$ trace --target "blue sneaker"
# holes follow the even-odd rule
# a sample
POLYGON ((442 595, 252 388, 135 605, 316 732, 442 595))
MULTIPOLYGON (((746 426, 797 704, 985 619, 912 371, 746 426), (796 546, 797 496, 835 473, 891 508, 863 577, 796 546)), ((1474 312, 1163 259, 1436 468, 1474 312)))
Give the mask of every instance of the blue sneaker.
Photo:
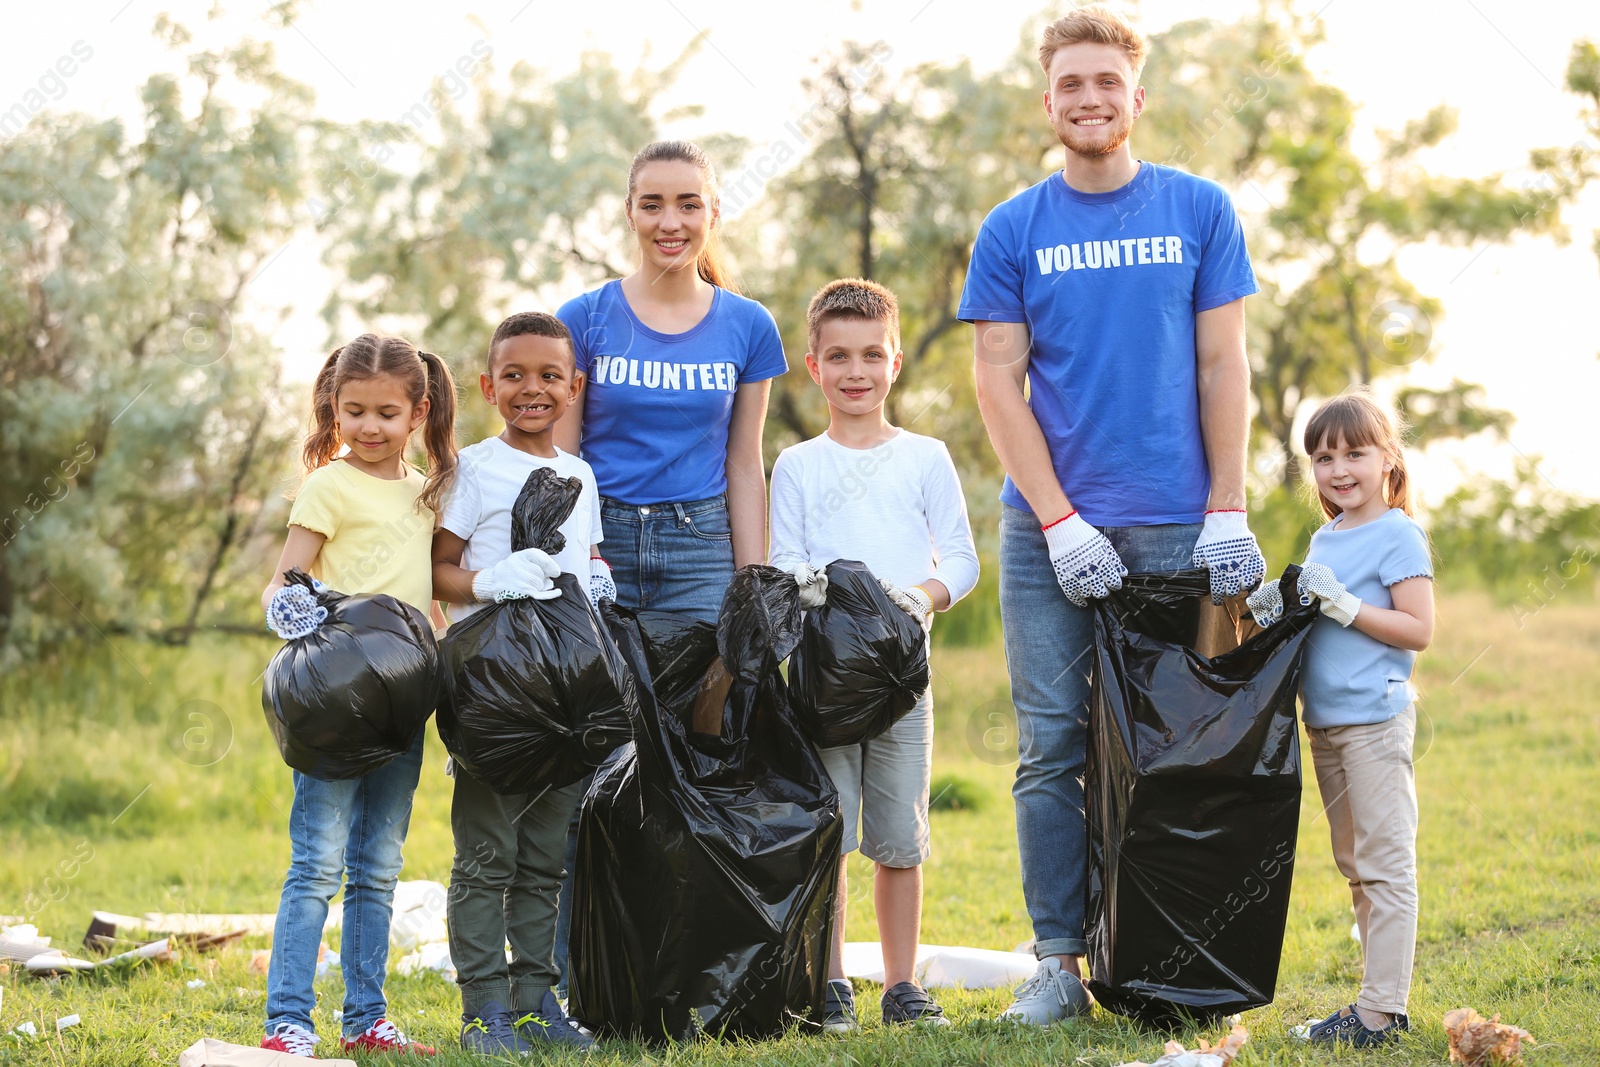
POLYGON ((513 1025, 510 1012, 498 1002, 488 1002, 481 1007, 476 1015, 463 1014, 463 1025, 460 1037, 460 1044, 463 1050, 480 1054, 494 1056, 508 1053, 527 1054, 532 1048, 519 1037, 513 1025))
POLYGON ((517 1019, 515 1025, 516 1032, 526 1043, 528 1047, 553 1044, 587 1052, 595 1045, 595 1039, 582 1032, 575 1021, 567 1016, 554 992, 547 990, 544 994, 540 1007, 536 1012, 530 1012, 517 1019))
POLYGON ((1357 1048, 1371 1048, 1397 1042, 1401 1036, 1409 1031, 1408 1017, 1403 1014, 1394 1015, 1391 1024, 1378 1030, 1368 1029, 1360 1019, 1353 1004, 1335 1012, 1326 1019, 1312 1025, 1307 1036, 1311 1043, 1321 1045, 1347 1045, 1357 1048))

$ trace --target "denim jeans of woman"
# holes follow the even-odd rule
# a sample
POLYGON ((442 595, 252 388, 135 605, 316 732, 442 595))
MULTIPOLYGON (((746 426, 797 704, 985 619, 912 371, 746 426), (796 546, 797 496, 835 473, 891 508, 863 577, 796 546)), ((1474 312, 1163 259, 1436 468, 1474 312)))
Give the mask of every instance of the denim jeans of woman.
POLYGON ((295 772, 290 822, 291 859, 276 917, 267 984, 267 1034, 284 1022, 314 1030, 311 1016, 316 1000, 313 984, 329 903, 344 882, 345 891, 340 956, 345 990, 342 1027, 344 1035, 353 1039, 387 1014, 384 983, 387 968, 392 904, 423 756, 425 730, 420 732, 411 750, 361 778, 326 782, 295 772))
MULTIPOLYGON (((1086 954, 1085 925, 1088 858, 1083 779, 1086 756, 1089 674, 1094 640, 1092 607, 1077 607, 1068 601, 1057 583, 1044 535, 1033 513, 1002 504, 1000 527, 1000 600, 1007 664, 1017 719, 1019 763, 1013 789, 1025 903, 1034 928, 1036 957, 1086 954)), ((1130 572, 1161 573, 1187 569, 1201 524, 1102 528, 1130 572)))
MULTIPOLYGON (((621 607, 676 612, 715 624, 725 594, 734 574, 731 526, 725 495, 699 501, 635 506, 602 497, 603 555, 610 566, 618 589, 617 602, 621 607)), ((572 903, 572 871, 576 854, 578 816, 575 812, 568 838, 564 876, 559 902, 555 955, 561 975, 558 991, 565 996, 572 903)))

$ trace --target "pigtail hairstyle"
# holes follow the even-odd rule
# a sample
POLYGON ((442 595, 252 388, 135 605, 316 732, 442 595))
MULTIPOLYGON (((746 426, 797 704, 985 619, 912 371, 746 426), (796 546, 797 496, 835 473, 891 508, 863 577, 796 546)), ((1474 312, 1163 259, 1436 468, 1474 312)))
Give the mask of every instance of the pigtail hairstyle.
POLYGON ((397 378, 413 406, 429 401, 429 411, 423 428, 424 444, 428 459, 428 478, 417 505, 437 511, 452 481, 457 466, 454 433, 456 402, 454 382, 443 360, 431 353, 422 353, 403 338, 365 333, 331 353, 314 381, 312 404, 312 425, 303 446, 302 459, 308 473, 337 459, 344 445, 338 426, 337 400, 340 389, 349 382, 387 375, 397 378))
POLYGON ((454 431, 457 398, 453 379, 445 362, 436 354, 419 350, 418 354, 426 369, 427 381, 425 394, 431 405, 423 429, 423 440, 428 460, 428 477, 418 503, 438 514, 455 476, 457 465, 457 450, 454 431))
MULTIPOLYGON (((1326 444, 1330 446, 1342 440, 1346 447, 1367 447, 1379 449, 1392 468, 1385 477, 1383 491, 1386 504, 1410 516, 1414 514, 1405 459, 1400 421, 1376 402, 1365 388, 1349 392, 1326 402, 1319 407, 1306 426, 1303 443, 1308 456, 1326 444)), ((1313 477, 1312 486, 1325 518, 1331 520, 1341 514, 1343 509, 1318 491, 1313 477)))
MULTIPOLYGON (((707 208, 714 210, 720 203, 720 187, 716 171, 707 154, 695 143, 684 140, 651 142, 635 155, 629 168, 627 203, 631 206, 636 187, 638 173, 644 165, 654 162, 687 162, 699 168, 703 174, 708 200, 707 208)), ((698 274, 704 281, 737 294, 740 290, 736 279, 727 263, 720 236, 721 222, 717 219, 708 225, 707 239, 696 264, 698 274)))

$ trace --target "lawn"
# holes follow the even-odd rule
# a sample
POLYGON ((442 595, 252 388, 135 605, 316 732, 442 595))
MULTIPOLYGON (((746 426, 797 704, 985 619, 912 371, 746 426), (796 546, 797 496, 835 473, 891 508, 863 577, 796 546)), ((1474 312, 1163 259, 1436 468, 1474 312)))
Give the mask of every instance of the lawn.
MULTIPOLYGON (((1528 1064, 1600 1064, 1600 826, 1595 821, 1600 735, 1600 614, 1591 600, 1555 603, 1530 617, 1474 594, 1442 597, 1438 643, 1421 660, 1418 753, 1422 914, 1410 1037, 1399 1049, 1368 1056, 1385 1064, 1444 1063, 1443 1012, 1467 1005, 1523 1026, 1539 1039, 1528 1064)), ((26 914, 60 944, 76 945, 94 911, 271 911, 287 861, 285 818, 291 787, 259 711, 259 675, 275 646, 266 640, 240 639, 169 650, 114 637, 60 663, 8 672, 0 690, 0 914, 26 914)), ((934 814, 934 855, 926 867, 925 942, 1009 949, 1031 936, 1021 895, 1009 792, 1016 751, 1002 655, 991 647, 936 650, 936 776, 953 776, 976 806, 934 814)), ((48 1039, 0 1038, 0 1063, 101 1064, 169 1063, 200 1035, 253 1044, 259 1038, 265 980, 248 969, 249 950, 236 950, 118 975, 39 981, 14 970, 0 978, 0 1034, 30 1019, 48 1039), (75 1012, 83 1021, 55 1038, 55 1019, 75 1012)), ((607 1044, 586 1062, 769 1063, 1109 1064, 1156 1057, 1168 1035, 1144 1031, 1105 1012, 1048 1033, 1021 1033, 986 1022, 1007 1004, 1006 990, 941 993, 953 1030, 908 1034, 875 1024, 845 1041, 798 1035, 754 1045, 709 1042, 669 1049, 607 1044)), ((1313 1052, 1286 1035, 1292 1025, 1353 999, 1360 975, 1348 896, 1332 864, 1309 759, 1298 864, 1276 1003, 1243 1018, 1252 1035, 1241 1064, 1366 1062, 1359 1053, 1313 1052)), ((416 806, 403 877, 447 880, 451 851, 444 753, 433 737, 416 806)), ((453 1048, 459 1008, 454 986, 434 977, 395 978, 390 982, 391 1014, 415 1039, 453 1048)), ((853 867, 850 939, 875 940, 867 865, 853 867)), ((336 976, 320 984, 319 1030, 332 1035, 341 990, 336 976)), ((874 1007, 878 989, 862 987, 857 1000, 874 1007)), ((479 1062, 458 1053, 440 1062, 479 1062)))

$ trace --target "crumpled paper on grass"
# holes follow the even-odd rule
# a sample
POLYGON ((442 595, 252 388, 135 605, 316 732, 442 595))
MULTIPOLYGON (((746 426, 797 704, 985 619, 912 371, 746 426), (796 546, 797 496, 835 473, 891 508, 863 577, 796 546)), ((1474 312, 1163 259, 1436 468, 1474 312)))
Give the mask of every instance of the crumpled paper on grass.
POLYGON ((1499 1013, 1487 1020, 1471 1007, 1448 1011, 1443 1018, 1443 1024, 1449 1039, 1449 1062, 1475 1067, 1515 1063, 1520 1057, 1523 1044, 1534 1045, 1535 1041, 1527 1031, 1499 1021, 1499 1013))
POLYGON ((1179 1041, 1168 1041, 1164 1047, 1164 1054, 1153 1063, 1133 1060, 1118 1067, 1228 1067, 1248 1040, 1248 1030, 1241 1025, 1236 1024, 1222 1041, 1213 1046, 1204 1038, 1198 1039, 1198 1049, 1188 1050, 1179 1041))

